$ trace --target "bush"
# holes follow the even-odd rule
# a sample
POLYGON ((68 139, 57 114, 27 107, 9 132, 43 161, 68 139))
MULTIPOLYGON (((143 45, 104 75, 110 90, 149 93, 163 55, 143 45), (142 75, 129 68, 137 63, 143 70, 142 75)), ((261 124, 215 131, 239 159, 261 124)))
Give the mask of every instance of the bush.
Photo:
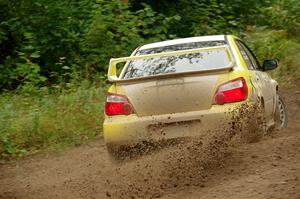
POLYGON ((288 37, 288 34, 286 30, 270 30, 262 28, 257 28, 244 35, 245 39, 250 46, 256 53, 259 59, 262 61, 265 59, 278 59, 279 63, 279 68, 269 73, 276 79, 286 84, 291 83, 292 80, 300 76, 300 41, 296 39, 288 37))
POLYGON ((73 77, 71 73, 75 72, 78 75, 87 79, 93 79, 98 78, 100 74, 106 73, 107 65, 111 57, 115 57, 127 55, 135 48, 143 43, 153 41, 162 40, 169 37, 168 30, 173 21, 179 19, 177 16, 167 17, 161 14, 154 12, 151 7, 144 5, 143 9, 136 11, 131 11, 129 5, 119 0, 103 0, 99 1, 81 0, 60 1, 32 0, 22 1, 18 3, 8 0, 0 1, 0 76, 0 92, 4 90, 13 90, 29 82, 33 82, 34 85, 41 86, 47 86, 64 82, 69 82, 73 77))
POLYGON ((131 11, 128 4, 125 4, 118 0, 114 0, 112 1, 101 1, 93 19, 93 23, 91 25, 89 30, 86 35, 86 40, 82 43, 83 54, 82 65, 84 65, 86 75, 92 74, 96 71, 106 73, 108 67, 109 59, 113 57, 129 56, 132 51, 139 46, 145 43, 164 40, 173 36, 168 34, 168 30, 174 21, 181 19, 178 16, 166 17, 153 11, 149 6, 145 5, 143 9, 136 11, 131 11))

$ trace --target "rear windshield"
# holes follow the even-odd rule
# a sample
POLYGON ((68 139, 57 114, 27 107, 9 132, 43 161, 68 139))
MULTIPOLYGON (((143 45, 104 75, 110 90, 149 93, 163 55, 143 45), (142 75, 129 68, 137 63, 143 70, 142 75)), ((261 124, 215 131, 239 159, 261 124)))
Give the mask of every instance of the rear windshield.
MULTIPOLYGON (((214 50, 180 55, 155 58, 144 59, 131 61, 128 66, 124 74, 123 79, 127 79, 139 77, 151 76, 160 74, 184 72, 197 71, 215 68, 221 68, 227 66, 230 62, 227 53, 225 49, 220 49, 214 50)), ((212 41, 208 42, 198 42, 181 44, 156 48, 148 49, 137 51, 136 55, 141 55, 173 51, 184 50, 199 48, 211 47, 225 45, 225 41, 212 41)))

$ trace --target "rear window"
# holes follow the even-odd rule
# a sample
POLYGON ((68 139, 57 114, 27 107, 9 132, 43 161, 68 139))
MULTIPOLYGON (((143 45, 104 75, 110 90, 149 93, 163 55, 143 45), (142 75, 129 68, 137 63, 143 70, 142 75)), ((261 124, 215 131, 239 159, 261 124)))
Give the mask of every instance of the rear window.
MULTIPOLYGON (((130 61, 126 70, 124 74, 123 79, 127 79, 139 77, 151 76, 160 74, 173 73, 184 72, 197 71, 209 69, 221 68, 227 66, 230 62, 229 58, 225 49, 220 49, 216 50, 213 50, 201 52, 179 55, 145 59, 130 61)), ((137 51, 136 55, 142 55, 149 54, 182 50, 186 50, 198 48, 202 48, 218 46, 225 45, 225 41, 212 41, 208 42, 198 42, 181 44, 156 48, 148 49, 137 51)))

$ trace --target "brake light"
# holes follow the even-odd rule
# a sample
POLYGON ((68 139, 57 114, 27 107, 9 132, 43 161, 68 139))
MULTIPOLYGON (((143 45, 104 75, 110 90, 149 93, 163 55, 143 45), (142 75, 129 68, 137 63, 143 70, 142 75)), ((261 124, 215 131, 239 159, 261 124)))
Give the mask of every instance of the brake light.
POLYGON ((225 83, 219 86, 216 93, 214 98, 216 104, 222 105, 226 103, 230 103, 234 102, 243 101, 247 99, 248 95, 248 88, 246 82, 244 78, 240 77, 240 78, 235 79, 225 83))
POLYGON ((106 99, 105 109, 105 113, 109 116, 118 115, 128 115, 133 113, 133 108, 131 104, 126 96, 110 93, 108 93, 106 99))

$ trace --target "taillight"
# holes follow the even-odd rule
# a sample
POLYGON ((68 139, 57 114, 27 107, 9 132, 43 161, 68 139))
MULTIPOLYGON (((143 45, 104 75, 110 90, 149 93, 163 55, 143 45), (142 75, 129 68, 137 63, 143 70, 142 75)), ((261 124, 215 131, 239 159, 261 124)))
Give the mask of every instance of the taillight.
POLYGON ((131 104, 126 96, 110 93, 108 93, 106 99, 105 109, 105 113, 109 116, 118 115, 128 115, 133 113, 133 108, 131 104))
POLYGON ((216 105, 217 104, 222 105, 226 103, 230 103, 234 102, 243 101, 247 99, 248 95, 248 88, 246 82, 244 78, 240 77, 240 78, 235 79, 225 83, 219 86, 216 92, 214 97, 216 105))

